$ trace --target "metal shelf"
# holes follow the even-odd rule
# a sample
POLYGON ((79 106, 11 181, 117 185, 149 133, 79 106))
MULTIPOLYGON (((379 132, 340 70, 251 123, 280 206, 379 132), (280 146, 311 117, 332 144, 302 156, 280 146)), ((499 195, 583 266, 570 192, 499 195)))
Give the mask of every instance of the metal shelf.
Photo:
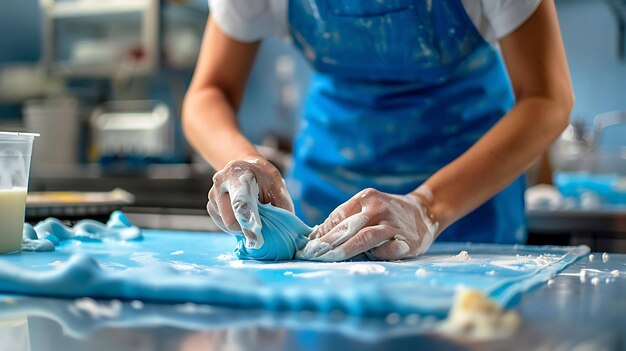
POLYGON ((150 8, 152 1, 148 0, 126 0, 92 1, 78 0, 80 1, 62 2, 54 2, 48 7, 50 14, 53 18, 68 18, 103 15, 124 13, 133 12, 141 12, 150 8))
MULTIPOLYGON (((63 1, 41 0, 43 19, 43 62, 45 67, 56 74, 66 77, 97 78, 106 78, 136 76, 144 76, 155 71, 159 65, 159 42, 160 20, 159 12, 160 4, 159 0, 111 0, 107 1, 87 0, 63 1), (119 16, 123 14, 139 14, 136 20, 139 24, 140 47, 143 53, 143 57, 137 61, 119 62, 78 62, 66 59, 60 62, 57 53, 59 47, 57 29, 58 21, 80 20, 95 26, 103 25, 97 18, 106 18, 106 23, 114 27, 116 22, 122 20, 128 21, 128 16, 119 16)), ((96 36, 95 40, 99 40, 96 36)))

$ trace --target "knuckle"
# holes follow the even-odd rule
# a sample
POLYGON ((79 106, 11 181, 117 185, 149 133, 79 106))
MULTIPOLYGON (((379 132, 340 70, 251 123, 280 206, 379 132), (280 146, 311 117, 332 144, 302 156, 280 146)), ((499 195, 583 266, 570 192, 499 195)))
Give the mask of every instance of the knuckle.
POLYGON ((360 194, 360 197, 365 200, 372 200, 378 198, 380 193, 379 191, 373 188, 367 188, 363 190, 362 190, 360 194))
POLYGON ((231 176, 235 174, 240 174, 246 172, 251 172, 251 164, 247 162, 239 160, 235 160, 230 162, 222 169, 214 174, 213 179, 214 182, 222 182, 225 178, 229 178, 231 176))
POLYGON ((375 202, 369 201, 362 205, 361 213, 366 217, 368 221, 370 220, 374 221, 378 223, 388 218, 389 214, 389 209, 384 206, 378 206, 375 202))
POLYGON ((224 224, 228 229, 230 231, 237 231, 239 230, 239 226, 237 221, 232 217, 227 217, 229 216, 225 217, 222 217, 224 224))
POLYGON ((213 214, 218 214, 219 212, 217 202, 210 200, 207 203, 206 207, 209 212, 213 214))
POLYGON ((376 233, 374 230, 370 229, 364 229, 358 237, 359 241, 364 244, 367 244, 373 242, 376 238, 376 233))
POLYGON ((232 206, 234 213, 239 214, 247 218, 250 214, 250 205, 248 202, 241 199, 237 199, 233 201, 232 206))
POLYGON ((249 207, 247 202, 241 199, 236 199, 232 202, 232 206, 234 210, 239 211, 244 211, 248 209, 248 207, 249 207))
POLYGON ((346 216, 342 214, 338 214, 330 218, 329 224, 330 226, 329 230, 335 227, 336 227, 346 219, 346 216))
POLYGON ((267 173, 274 178, 281 178, 281 174, 279 170, 275 167, 271 166, 272 167, 268 167, 267 173))
POLYGON ((208 196, 209 201, 215 201, 215 199, 217 196, 218 191, 218 187, 214 184, 209 190, 208 193, 207 198, 208 196))
POLYGON ((236 160, 228 163, 225 169, 228 169, 229 172, 242 172, 248 170, 250 170, 251 166, 250 162, 246 162, 241 160, 236 160))
POLYGON ((367 197, 374 195, 377 191, 373 188, 367 188, 363 190, 363 194, 367 197))

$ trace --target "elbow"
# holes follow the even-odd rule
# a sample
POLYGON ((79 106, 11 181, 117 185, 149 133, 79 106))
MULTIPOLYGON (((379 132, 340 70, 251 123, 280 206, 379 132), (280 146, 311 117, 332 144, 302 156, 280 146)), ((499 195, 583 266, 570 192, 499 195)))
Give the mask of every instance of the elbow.
POLYGON ((190 117, 190 104, 191 106, 190 100, 192 100, 193 99, 192 94, 193 94, 191 90, 189 90, 185 93, 181 106, 180 115, 182 127, 183 127, 183 132, 186 133, 187 126, 186 128, 186 126, 190 117))
POLYGON ((199 90, 192 87, 191 86, 186 93, 183 99, 181 109, 181 120, 184 130, 191 121, 196 113, 194 112, 198 110, 198 106, 199 96, 201 94, 199 90))
POLYGON ((556 105, 555 128, 559 135, 566 129, 570 122, 571 115, 575 102, 575 98, 573 90, 569 87, 552 99, 556 105))
POLYGON ((575 102, 575 98, 573 90, 569 82, 555 80, 558 84, 546 84, 540 89, 522 89, 525 87, 517 87, 516 92, 516 103, 527 102, 532 106, 542 112, 539 114, 542 116, 541 121, 537 121, 541 125, 543 130, 557 138, 568 126, 570 122, 570 118, 575 102))
POLYGON ((193 130, 197 119, 204 115, 207 110, 210 110, 216 100, 220 99, 224 99, 224 95, 219 88, 212 86, 197 88, 191 86, 186 93, 183 100, 181 110, 181 123, 183 128, 183 132, 187 135, 193 130))
POLYGON ((575 99, 573 91, 570 86, 550 92, 546 92, 533 96, 527 96, 530 98, 539 98, 542 102, 537 106, 545 111, 544 128, 556 138, 567 128, 570 123, 570 119, 575 101, 575 99))
POLYGON ((193 111, 198 109, 194 108, 196 97, 196 93, 192 90, 188 90, 185 95, 181 107, 181 124, 183 133, 188 141, 191 139, 190 131, 192 130, 193 121, 195 113, 193 111))

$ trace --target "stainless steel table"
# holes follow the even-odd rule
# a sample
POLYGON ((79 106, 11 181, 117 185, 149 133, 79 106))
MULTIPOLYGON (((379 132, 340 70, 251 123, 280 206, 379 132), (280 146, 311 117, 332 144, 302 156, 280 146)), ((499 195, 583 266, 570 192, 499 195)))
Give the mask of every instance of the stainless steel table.
POLYGON ((626 255, 611 254, 604 262, 601 253, 595 253, 592 261, 585 257, 554 278, 551 282, 525 295, 516 309, 525 321, 522 328, 513 338, 480 342, 446 338, 436 333, 433 326, 438 322, 428 318, 419 321, 394 318, 378 319, 358 319, 342 315, 270 314, 259 311, 221 310, 208 306, 188 305, 161 305, 113 302, 100 302, 110 310, 134 310, 132 317, 119 317, 105 313, 85 314, 72 309, 76 301, 39 298, 0 297, 0 313, 9 309, 21 311, 27 316, 30 350, 198 350, 378 350, 431 349, 445 350, 472 349, 539 350, 567 350, 577 348, 587 350, 626 350, 626 255), (60 315, 73 316, 71 320, 64 320, 60 315))
POLYGON ((591 208, 562 208, 550 209, 532 208, 527 210, 528 224, 530 244, 546 244, 575 245, 586 244, 594 250, 626 253, 626 206, 599 206, 591 208))

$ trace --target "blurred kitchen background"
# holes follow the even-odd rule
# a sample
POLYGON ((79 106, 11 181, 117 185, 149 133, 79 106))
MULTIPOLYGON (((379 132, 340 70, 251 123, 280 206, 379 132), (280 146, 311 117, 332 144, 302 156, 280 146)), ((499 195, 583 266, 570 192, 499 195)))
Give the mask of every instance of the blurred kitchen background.
MULTIPOLYGON (((0 130, 40 132, 42 137, 36 141, 30 187, 31 192, 56 191, 108 192, 118 188, 123 189, 104 197, 112 207, 123 207, 140 226, 206 230, 214 228, 204 209, 213 171, 185 142, 180 126, 180 105, 192 75, 209 9, 205 0, 3 0, 0 15, 0 130)), ((529 184, 555 181, 560 191, 550 186, 533 187, 528 195, 530 243, 587 244, 597 251, 626 251, 626 111, 626 85, 626 0, 560 0, 557 5, 576 96, 572 125, 550 152, 549 162, 541 161, 530 171, 529 184)), ((239 115, 243 131, 280 167, 288 167, 290 146, 310 73, 306 64, 289 45, 276 37, 264 41, 248 83, 246 97, 239 115)), ((96 205, 55 208, 55 204, 72 201, 72 195, 59 193, 50 198, 29 200, 29 220, 60 213, 69 218, 99 214, 96 205)))

